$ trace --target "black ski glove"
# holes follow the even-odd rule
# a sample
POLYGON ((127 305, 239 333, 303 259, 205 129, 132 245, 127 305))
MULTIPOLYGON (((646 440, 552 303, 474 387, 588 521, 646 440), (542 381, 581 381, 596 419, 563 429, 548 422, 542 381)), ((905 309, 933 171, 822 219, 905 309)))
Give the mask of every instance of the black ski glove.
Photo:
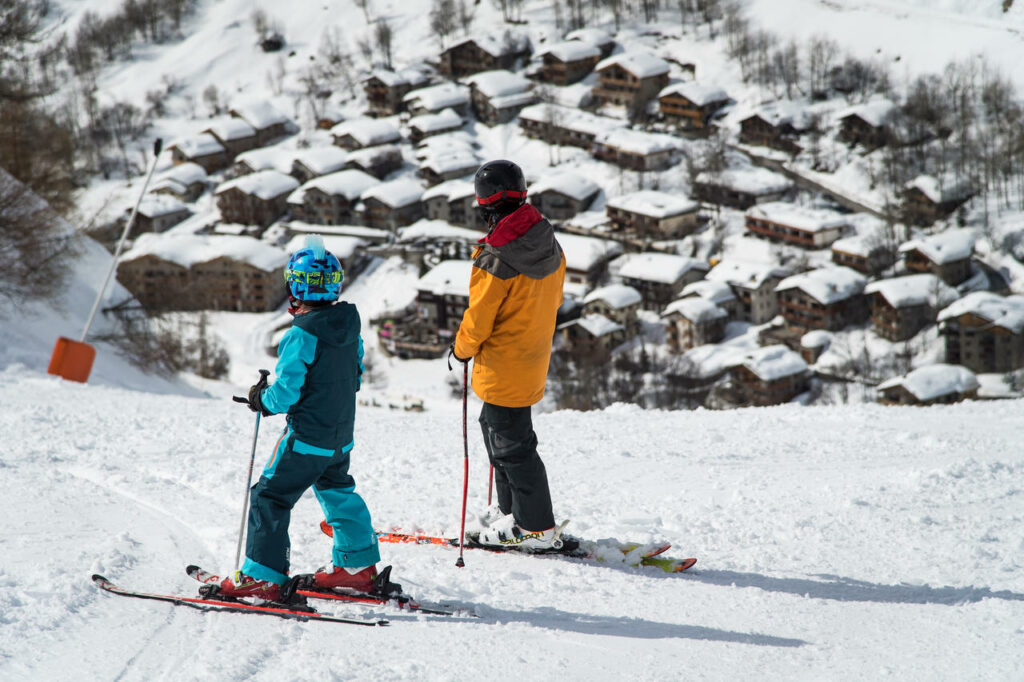
POLYGON ((466 364, 472 359, 470 358, 463 359, 456 355, 455 350, 455 344, 454 342, 450 345, 449 352, 449 371, 452 367, 451 362, 451 358, 453 358, 458 362, 466 364))
POLYGON ((248 407, 254 412, 259 412, 264 416, 269 416, 273 414, 263 406, 261 399, 261 393, 263 389, 267 387, 267 383, 263 381, 252 386, 249 391, 248 396, 248 407))

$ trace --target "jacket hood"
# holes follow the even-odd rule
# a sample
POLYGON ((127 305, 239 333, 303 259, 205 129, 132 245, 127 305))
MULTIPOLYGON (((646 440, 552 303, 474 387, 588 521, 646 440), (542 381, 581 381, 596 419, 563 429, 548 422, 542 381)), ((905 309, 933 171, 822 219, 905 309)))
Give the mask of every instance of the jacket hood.
POLYGON ((339 346, 351 342, 354 335, 358 335, 358 317, 354 314, 355 308, 351 303, 339 302, 333 305, 321 308, 316 308, 296 315, 293 324, 315 336, 323 343, 333 346, 339 346))
POLYGON ((554 229, 533 205, 525 204, 514 212, 502 219, 491 233, 481 240, 483 251, 492 254, 511 268, 533 279, 541 279, 556 271, 560 266, 562 258, 562 250, 555 237, 554 229))

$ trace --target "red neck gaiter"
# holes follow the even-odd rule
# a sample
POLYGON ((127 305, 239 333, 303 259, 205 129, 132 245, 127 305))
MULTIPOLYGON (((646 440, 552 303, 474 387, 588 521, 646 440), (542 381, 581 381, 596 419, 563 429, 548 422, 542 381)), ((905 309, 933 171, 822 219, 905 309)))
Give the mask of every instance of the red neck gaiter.
POLYGON ((477 241, 496 247, 504 246, 525 234, 537 223, 544 219, 541 214, 531 203, 526 203, 512 213, 501 219, 490 233, 477 241))

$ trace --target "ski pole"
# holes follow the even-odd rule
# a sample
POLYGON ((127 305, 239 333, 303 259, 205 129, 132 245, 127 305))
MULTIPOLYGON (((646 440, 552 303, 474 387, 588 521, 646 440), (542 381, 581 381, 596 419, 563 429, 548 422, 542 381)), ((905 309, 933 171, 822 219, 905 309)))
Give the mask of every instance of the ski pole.
POLYGON ((459 555, 456 561, 456 567, 464 567, 464 561, 463 554, 464 548, 465 526, 469 470, 468 447, 467 422, 468 380, 468 363, 463 363, 464 368, 462 402, 462 428, 464 451, 464 484, 462 502, 462 516, 460 534, 459 555))
MULTIPOLYGON (((262 412, 257 410, 256 415, 253 439, 248 469, 247 482, 244 494, 238 539, 236 547, 236 555, 234 564, 236 573, 241 569, 240 561, 242 545, 248 512, 250 487, 260 423, 262 412)), ((260 379, 256 386, 266 386, 269 371, 265 369, 259 369, 260 379)), ((248 404, 248 399, 240 396, 233 396, 234 401, 248 404)))

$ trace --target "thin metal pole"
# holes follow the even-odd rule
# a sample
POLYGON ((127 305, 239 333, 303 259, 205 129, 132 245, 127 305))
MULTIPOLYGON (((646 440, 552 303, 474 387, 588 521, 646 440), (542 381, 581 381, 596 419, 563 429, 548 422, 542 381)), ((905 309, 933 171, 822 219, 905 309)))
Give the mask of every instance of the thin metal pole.
POLYGON ((464 484, 462 502, 462 515, 460 535, 459 555, 456 562, 457 567, 465 567, 463 553, 464 549, 465 527, 469 470, 468 445, 467 422, 468 382, 468 362, 463 362, 464 367, 462 405, 462 428, 464 451, 464 484))
POLYGON ((122 233, 112 258, 111 265, 106 274, 103 284, 100 288, 88 317, 79 342, 85 342, 87 336, 111 278, 115 270, 128 235, 133 227, 138 211, 156 167, 159 155, 162 149, 162 138, 157 138, 154 143, 154 159, 146 176, 140 193, 122 233))
POLYGON ((254 460, 258 437, 261 416, 261 412, 257 412, 256 416, 254 433, 252 447, 244 496, 237 544, 236 549, 236 555, 234 564, 236 573, 241 569, 240 561, 242 545, 248 512, 250 487, 252 474, 254 466, 254 460))

